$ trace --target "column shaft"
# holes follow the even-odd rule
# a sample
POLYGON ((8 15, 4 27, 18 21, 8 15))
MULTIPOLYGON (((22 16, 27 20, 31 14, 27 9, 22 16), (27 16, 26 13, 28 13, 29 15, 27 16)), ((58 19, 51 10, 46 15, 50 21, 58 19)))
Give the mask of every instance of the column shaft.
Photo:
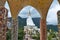
POLYGON ((13 20, 12 24, 13 22, 13 24, 11 32, 11 40, 18 40, 18 21, 14 19, 13 20))
POLYGON ((46 24, 46 20, 45 19, 41 19, 40 22, 40 40, 47 40, 47 35, 46 24))
POLYGON ((6 36, 7 28, 7 19, 8 11, 5 7, 1 6, 0 7, 0 40, 6 40, 6 36))

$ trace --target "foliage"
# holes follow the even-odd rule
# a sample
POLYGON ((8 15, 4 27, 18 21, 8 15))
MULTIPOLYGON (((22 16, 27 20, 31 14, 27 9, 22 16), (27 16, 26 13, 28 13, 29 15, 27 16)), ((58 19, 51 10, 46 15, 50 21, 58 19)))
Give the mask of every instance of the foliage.
POLYGON ((23 40, 24 34, 25 36, 24 30, 23 26, 22 28, 21 26, 18 30, 18 40, 23 40))
MULTIPOLYGON (((57 38, 58 32, 54 31, 51 29, 47 31, 47 40, 52 40, 52 38, 54 38, 59 39, 57 38)), ((24 34, 25 36, 24 29, 23 27, 19 27, 18 32, 18 40, 23 40, 24 34)), ((36 40, 40 40, 40 34, 37 30, 36 33, 37 34, 32 34, 32 38, 36 40)), ((11 40, 11 31, 9 29, 7 32, 7 40, 11 40)))
POLYGON ((7 38, 6 36, 7 40, 11 40, 11 33, 10 32, 12 31, 8 30, 7 33, 7 38))
POLYGON ((32 35, 32 38, 36 40, 40 40, 40 34, 36 34, 38 35, 32 35))
MULTIPOLYGON (((25 36, 24 30, 23 26, 22 28, 21 26, 18 30, 18 40, 23 40, 24 34, 25 36)), ((9 29, 7 32, 7 40, 11 40, 11 31, 9 29)))
POLYGON ((56 38, 57 39, 58 32, 54 31, 50 29, 51 30, 48 30, 47 34, 48 40, 52 40, 52 38, 56 38))
POLYGON ((37 34, 32 34, 32 39, 39 40, 40 40, 40 34, 37 30, 36 33, 37 34))

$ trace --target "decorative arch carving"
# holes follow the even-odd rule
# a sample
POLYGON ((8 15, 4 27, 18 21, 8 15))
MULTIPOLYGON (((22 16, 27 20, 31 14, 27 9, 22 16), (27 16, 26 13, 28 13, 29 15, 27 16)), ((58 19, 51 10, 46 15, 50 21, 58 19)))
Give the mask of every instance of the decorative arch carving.
MULTIPOLYGON (((7 0, 8 2, 9 4, 12 16, 12 18, 16 19, 19 11, 25 6, 30 5, 36 8, 41 14, 41 23, 40 32, 41 36, 40 34, 40 40, 46 40, 46 18, 48 10, 53 0, 7 0)), ((0 5, 3 6, 4 6, 4 5, 6 1, 6 0, 1 0, 0 1, 0 5)))
POLYGON ((30 5, 34 7, 40 12, 41 12, 42 18, 45 18, 47 14, 49 8, 52 2, 52 0, 42 0, 44 1, 40 0, 7 0, 10 6, 11 14, 12 12, 12 17, 15 18, 17 17, 19 11, 25 6, 30 5))
POLYGON ((58 1, 60 5, 60 0, 58 0, 58 1))
POLYGON ((9 4, 12 15, 12 18, 16 19, 19 12, 22 8, 28 5, 30 5, 37 9, 41 14, 41 18, 40 27, 40 40, 47 40, 47 33, 46 29, 47 31, 46 26, 46 18, 48 10, 53 0, 7 0, 9 4))
POLYGON ((4 6, 6 1, 7 0, 0 0, 0 6, 4 6))
POLYGON ((0 40, 6 40, 6 36, 7 28, 7 19, 8 11, 5 7, 1 6, 0 7, 0 40))

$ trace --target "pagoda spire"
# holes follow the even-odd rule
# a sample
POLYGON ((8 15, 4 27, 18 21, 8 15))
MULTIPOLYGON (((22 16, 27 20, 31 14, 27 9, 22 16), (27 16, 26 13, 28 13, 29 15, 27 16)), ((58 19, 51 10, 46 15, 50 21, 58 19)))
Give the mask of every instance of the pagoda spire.
POLYGON ((31 14, 29 9, 28 13, 27 24, 27 26, 35 26, 35 25, 32 19, 31 14))
POLYGON ((28 12, 28 16, 31 16, 30 9, 28 12))

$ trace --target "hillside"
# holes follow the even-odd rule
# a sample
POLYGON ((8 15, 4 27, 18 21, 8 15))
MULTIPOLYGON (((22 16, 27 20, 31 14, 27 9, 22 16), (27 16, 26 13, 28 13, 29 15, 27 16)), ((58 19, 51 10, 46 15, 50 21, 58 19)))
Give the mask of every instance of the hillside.
MULTIPOLYGON (((27 18, 24 18, 18 17, 19 24, 20 28, 22 26, 26 26, 27 23, 26 22, 27 18)), ((33 21, 38 28, 40 25, 40 18, 32 18, 33 21)))
MULTIPOLYGON (((28 18, 24 18, 18 17, 18 23, 19 27, 23 27, 26 26, 26 19, 28 18)), ((32 18, 33 21, 37 27, 40 27, 40 18, 32 18)), ((58 31, 57 25, 47 25, 47 30, 50 29, 55 30, 53 31, 58 31)))

